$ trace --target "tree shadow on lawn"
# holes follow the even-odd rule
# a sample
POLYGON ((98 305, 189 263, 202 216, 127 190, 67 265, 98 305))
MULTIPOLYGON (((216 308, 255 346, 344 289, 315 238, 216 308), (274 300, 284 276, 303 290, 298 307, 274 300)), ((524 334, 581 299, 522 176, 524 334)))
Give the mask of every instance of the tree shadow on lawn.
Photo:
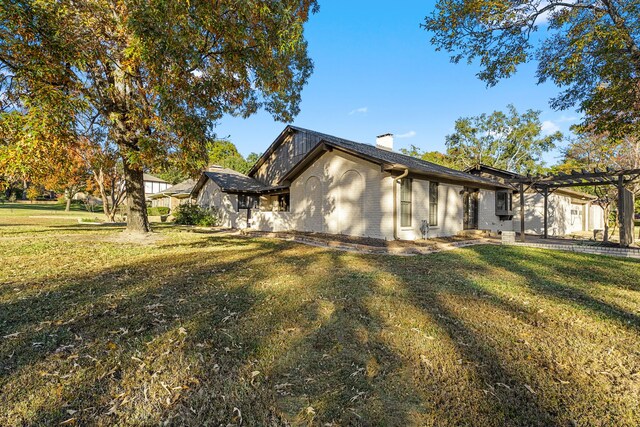
POLYGON ((121 225, 101 225, 81 224, 76 221, 72 224, 44 224, 35 222, 30 224, 7 224, 8 226, 15 227, 38 227, 37 229, 29 228, 19 228, 15 230, 4 231, 4 230, 0 231, 0 238, 9 236, 26 235, 32 235, 36 234, 45 235, 49 234, 54 236, 58 235, 62 232, 72 232, 75 234, 85 232, 106 232, 123 231, 126 229, 121 225))
POLYGON ((567 254, 553 251, 528 251, 524 258, 517 249, 507 248, 494 252, 472 248, 471 250, 478 254, 482 260, 494 266, 507 269, 512 272, 516 273, 525 279, 528 287, 538 294, 550 297, 560 302, 582 307, 597 315, 619 322, 625 326, 640 330, 640 316, 590 294, 588 290, 590 280, 598 276, 606 278, 608 286, 638 291, 638 284, 629 283, 629 277, 635 269, 640 279, 640 261, 624 259, 616 260, 617 269, 611 269, 611 259, 603 260, 598 255, 567 254), (548 277, 564 277, 570 279, 572 284, 549 279, 548 277), (579 259, 583 262, 577 268, 575 259, 579 259), (585 281, 576 284, 577 279, 585 281), (548 274, 541 275, 541 270, 548 274), (608 268, 604 267, 609 260, 608 268), (594 271, 599 274, 594 276, 594 271))
MULTIPOLYGON (((335 293, 326 274, 335 274, 336 259, 343 254, 287 244, 224 239, 208 247, 247 243, 246 248, 235 246, 233 260, 208 252, 197 262, 168 256, 90 274, 82 273, 56 279, 42 293, 2 304, 0 309, 3 334, 20 333, 3 341, 0 350, 0 386, 5 399, 0 405, 0 424, 50 425, 71 419, 80 424, 105 423, 156 423, 162 419, 174 420, 174 424, 205 422, 215 424, 239 423, 240 413, 245 425, 286 424, 277 405, 278 389, 267 373, 274 362, 272 351, 286 358, 289 341, 297 335, 289 329, 306 325, 308 334, 313 334, 324 309, 315 301, 322 291, 331 299, 335 293), (313 276, 318 267, 326 273, 313 276), (301 249, 305 252, 303 258, 294 252, 301 249), (262 372, 256 378, 252 374, 257 368, 262 372)), ((347 340, 355 333, 339 328, 344 324, 339 315, 328 329, 339 333, 338 341, 347 340)), ((343 356, 338 359, 347 364, 339 368, 350 372, 351 364, 343 356)), ((330 406, 337 409, 343 399, 337 399, 330 406)), ((345 396, 352 398, 351 390, 345 390, 345 396)))
POLYGON ((558 425, 557 412, 526 387, 533 384, 530 374, 538 368, 533 366, 520 366, 507 360, 496 345, 496 341, 505 338, 495 334, 485 334, 477 324, 484 325, 492 320, 479 318, 484 313, 475 313, 475 309, 482 307, 490 312, 520 318, 529 325, 538 325, 541 319, 518 305, 494 295, 468 278, 467 274, 490 274, 490 270, 479 264, 474 264, 457 252, 447 252, 404 260, 405 265, 395 265, 398 260, 387 260, 382 267, 396 275, 409 303, 405 311, 414 312, 413 319, 425 318, 420 328, 429 327, 428 333, 431 340, 421 351, 425 354, 421 358, 422 370, 416 369, 416 382, 431 407, 426 411, 424 424, 447 425, 558 425))
MULTIPOLYGON (((518 425, 559 424, 567 420, 557 414, 564 408, 546 393, 542 386, 551 387, 542 356, 532 362, 513 355, 516 336, 509 330, 492 333, 482 315, 494 310, 531 328, 544 324, 544 317, 494 293, 468 277, 495 272, 480 259, 449 252, 425 257, 364 256, 272 240, 211 236, 201 243, 158 244, 163 253, 149 260, 102 271, 73 274, 50 283, 41 294, 0 305, 0 324, 4 333, 21 332, 17 337, 0 341, 0 387, 5 398, 0 407, 0 424, 50 425, 74 418, 78 424, 156 424, 163 420, 172 425, 271 425, 336 423, 340 425, 518 425), (484 310, 478 318, 460 308, 460 304, 484 310)), ((589 396, 591 387, 568 374, 580 394, 589 396)))
MULTIPOLYGON (((118 379, 126 378, 124 371, 132 367, 131 357, 146 353, 149 343, 168 335, 178 344, 181 340, 180 327, 186 327, 205 312, 231 299, 236 310, 246 310, 254 298, 247 284, 234 286, 225 292, 225 281, 256 257, 269 255, 266 250, 251 250, 229 261, 204 262, 194 266, 193 261, 176 259, 172 256, 158 257, 147 263, 132 264, 90 275, 86 273, 59 279, 48 285, 49 290, 24 299, 1 304, 0 317, 4 339, 0 348, 0 385, 5 398, 1 412, 7 417, 1 424, 47 424, 68 419, 63 403, 72 408, 94 407, 86 413, 78 413, 79 420, 95 422, 94 416, 104 417, 113 396, 102 395, 102 384, 117 388, 118 379), (65 376, 72 385, 67 387, 65 376)), ((217 339, 232 347, 225 333, 217 339)), ((264 278, 257 268, 251 275, 258 280, 264 278)), ((259 338, 247 333, 244 339, 251 341, 259 338)), ((176 346, 170 343, 165 349, 171 350, 176 346)), ((115 419, 116 411, 105 419, 115 419)), ((157 417, 158 413, 151 412, 146 416, 157 417)))
MULTIPOLYGON (((476 386, 486 385, 486 393, 494 397, 487 405, 475 409, 479 418, 456 420, 465 424, 497 425, 591 425, 605 420, 616 425, 635 425, 637 421, 637 393, 631 373, 640 368, 639 360, 633 360, 634 344, 637 340, 637 325, 630 325, 631 314, 618 310, 611 310, 609 305, 592 299, 577 289, 578 298, 573 296, 572 290, 552 281, 540 278, 536 272, 523 269, 516 270, 525 287, 530 287, 541 297, 575 305, 576 299, 598 317, 604 313, 620 325, 619 332, 610 331, 611 335, 625 336, 615 342, 591 338, 581 322, 568 327, 563 320, 519 303, 496 292, 486 285, 477 283, 474 278, 487 275, 499 278, 495 267, 512 272, 532 255, 485 246, 469 248, 459 252, 435 255, 433 259, 441 258, 452 266, 439 281, 447 280, 450 285, 434 292, 428 289, 428 282, 408 276, 405 282, 415 304, 431 315, 450 338, 462 355, 462 362, 475 366, 476 386), (602 374, 619 369, 622 361, 626 365, 618 375, 609 377, 602 374), (620 358, 616 359, 610 354, 614 347, 619 348, 620 358)), ((519 295, 514 289, 510 295, 519 295)))

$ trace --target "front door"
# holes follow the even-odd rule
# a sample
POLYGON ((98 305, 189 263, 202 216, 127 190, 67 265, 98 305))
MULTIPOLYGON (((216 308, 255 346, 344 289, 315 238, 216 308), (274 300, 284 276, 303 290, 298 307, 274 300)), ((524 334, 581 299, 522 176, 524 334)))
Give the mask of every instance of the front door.
POLYGON ((463 226, 465 230, 476 229, 478 228, 478 197, 479 191, 476 189, 465 189, 463 197, 463 226))

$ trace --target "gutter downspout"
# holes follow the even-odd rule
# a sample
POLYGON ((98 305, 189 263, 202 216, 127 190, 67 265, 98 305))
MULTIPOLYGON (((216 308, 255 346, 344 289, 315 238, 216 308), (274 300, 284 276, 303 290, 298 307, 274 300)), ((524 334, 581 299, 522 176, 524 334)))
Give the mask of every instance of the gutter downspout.
POLYGON ((394 240, 399 240, 397 233, 398 226, 397 221, 397 207, 398 203, 397 198, 397 187, 396 183, 407 176, 408 176, 409 172, 406 168, 403 173, 395 178, 393 184, 393 234, 394 240))

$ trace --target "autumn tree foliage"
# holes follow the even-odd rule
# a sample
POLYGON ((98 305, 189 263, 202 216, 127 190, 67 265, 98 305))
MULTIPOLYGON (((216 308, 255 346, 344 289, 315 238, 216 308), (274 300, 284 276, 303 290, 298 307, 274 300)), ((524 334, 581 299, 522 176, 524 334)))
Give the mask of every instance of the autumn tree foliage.
POLYGON ((453 62, 466 61, 471 62, 478 61, 481 68, 477 75, 491 86, 515 73, 519 64, 537 60, 537 77, 539 82, 551 81, 562 89, 559 95, 551 100, 552 108, 565 109, 577 106, 584 114, 584 124, 588 124, 597 133, 607 133, 614 137, 640 135, 640 1, 587 0, 573 1, 550 0, 510 1, 476 0, 439 0, 433 12, 425 18, 424 26, 433 36, 431 40, 437 49, 449 52, 453 62))
POLYGON ((99 195, 102 202, 103 211, 109 222, 115 222, 118 210, 124 200, 126 194, 125 189, 125 180, 122 162, 118 154, 117 147, 107 139, 100 139, 98 132, 91 132, 89 138, 85 135, 81 137, 75 149, 77 156, 81 158, 84 165, 87 169, 91 178, 88 188, 99 195))
POLYGON ((454 159, 446 154, 438 151, 424 151, 419 147, 413 144, 408 148, 401 148, 400 151, 403 154, 418 158, 429 162, 441 165, 447 167, 455 169, 459 168, 454 159))
POLYGON ((89 177, 87 169, 81 159, 72 148, 73 132, 67 132, 66 126, 61 126, 54 116, 37 108, 30 108, 24 112, 14 111, 0 113, 0 170, 3 176, 7 177, 11 180, 20 180, 31 183, 31 188, 43 187, 64 194, 67 201, 66 210, 69 210, 70 202, 74 195, 84 188, 89 177), (35 143, 35 141, 46 141, 46 143, 35 143))
POLYGON ((39 109, 60 117, 61 123, 72 129, 79 113, 95 110, 104 122, 110 139, 116 145, 124 173, 128 212, 128 231, 149 231, 143 184, 143 169, 162 161, 171 153, 176 153, 177 164, 186 170, 206 156, 205 145, 214 137, 213 126, 225 114, 248 116, 263 107, 278 120, 288 121, 299 112, 300 93, 312 70, 302 26, 317 7, 315 0, 291 0, 259 2, 194 0, 145 2, 126 0, 3 1, 0 6, 0 88, 17 110, 39 109))

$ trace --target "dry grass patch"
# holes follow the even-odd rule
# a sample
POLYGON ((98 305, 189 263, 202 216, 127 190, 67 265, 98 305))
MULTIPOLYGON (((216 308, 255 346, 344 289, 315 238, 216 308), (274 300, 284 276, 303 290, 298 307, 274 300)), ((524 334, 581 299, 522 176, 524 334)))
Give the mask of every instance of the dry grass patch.
POLYGON ((401 257, 359 255, 265 239, 253 239, 221 234, 185 233, 167 225, 156 229, 161 239, 149 245, 115 242, 121 230, 87 226, 56 219, 35 223, 0 208, 0 406, 0 425, 54 425, 65 422, 80 425, 186 425, 638 425, 640 421, 640 265, 638 261, 511 247, 481 246, 427 256, 401 257))

